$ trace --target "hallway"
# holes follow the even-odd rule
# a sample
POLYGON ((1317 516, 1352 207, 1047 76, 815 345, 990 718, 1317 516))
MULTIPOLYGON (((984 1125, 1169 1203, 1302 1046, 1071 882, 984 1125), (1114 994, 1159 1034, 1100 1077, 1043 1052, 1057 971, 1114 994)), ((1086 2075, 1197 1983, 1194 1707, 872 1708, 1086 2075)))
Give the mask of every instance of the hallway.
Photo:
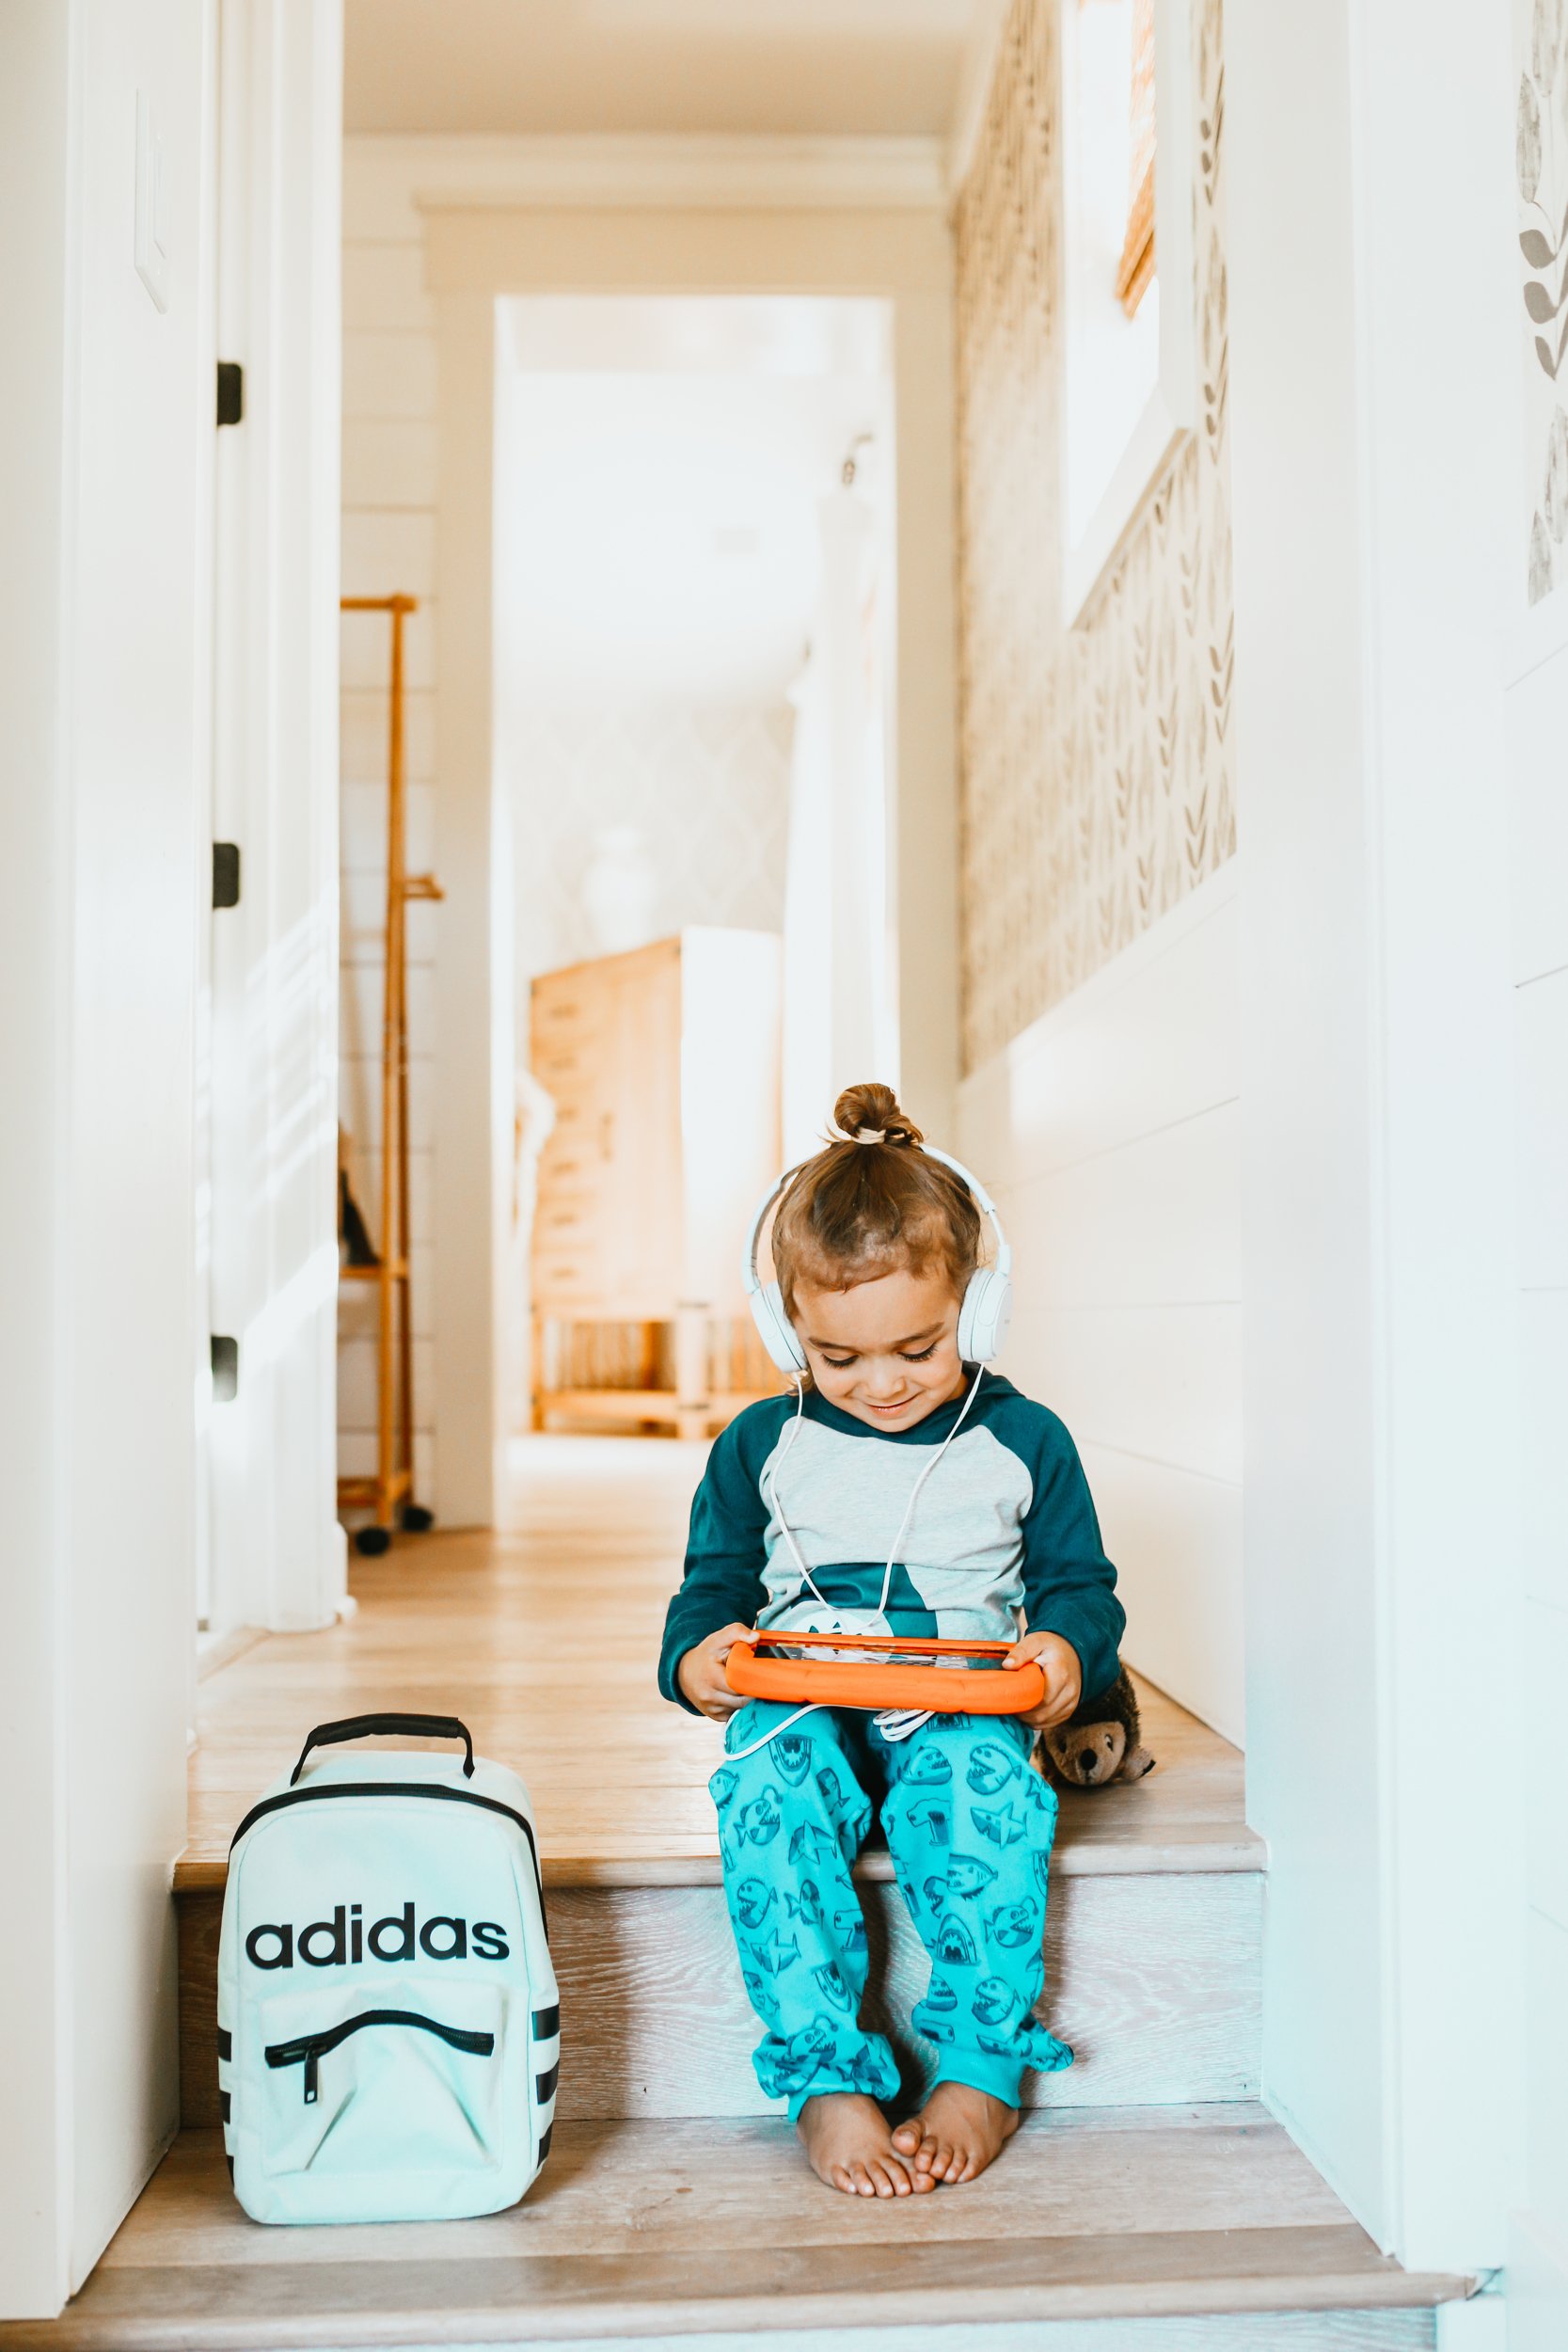
MULTIPOLYGON (((1568 1765, 1557 1738, 1568 1627, 1568 0, 8 0, 0 9, 1 302, 15 362, 0 379, 0 695, 9 763, 0 887, 0 1636, 1 1935, 0 2338, 136 2348, 501 2341, 736 2340, 828 2352, 852 2309, 903 2352, 940 2316, 960 2352, 1556 2352, 1568 2343, 1568 1765), (901 2217, 818 2204, 756 2086, 706 1788, 717 1734, 658 1701, 653 1665, 705 1432, 770 1384, 752 1203, 869 1078, 995 1203, 983 1284, 1011 1284, 999 1372, 1071 1433, 1143 1692, 1150 1778, 1065 1798, 1044 1931, 1045 2007, 1077 2061, 1028 2086, 1024 2136, 994 2175, 901 2217), (533 1790, 564 2014, 558 2154, 515 2212, 440 2239, 251 2229, 221 2180, 214 1964, 232 1828, 318 1722, 399 1704, 456 1709, 533 1790), (657 1422, 683 1442, 559 1434, 657 1422)), ((878 1847, 857 1865, 878 2001, 905 2019, 927 1965, 878 1847)), ((911 2097, 942 2046, 942 2001, 894 2044, 911 2097)), ((981 1518, 950 1487, 954 1562, 979 1556, 981 1518)), ((418 2180, 367 2099, 357 2112, 383 2169, 418 2180)), ((1025 1506, 1043 1532, 1059 1487, 1041 1458, 1025 1506)), ((555 2056, 517 2083, 544 2117, 555 2056)), ((1053 1579, 1088 1545, 1042 1538, 1053 1579)))

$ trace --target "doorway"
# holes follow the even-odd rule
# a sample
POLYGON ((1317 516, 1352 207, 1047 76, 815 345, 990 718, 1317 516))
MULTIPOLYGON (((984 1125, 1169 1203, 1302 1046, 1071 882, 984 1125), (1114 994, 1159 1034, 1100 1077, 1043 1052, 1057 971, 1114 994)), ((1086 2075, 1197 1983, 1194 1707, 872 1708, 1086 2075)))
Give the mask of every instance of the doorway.
POLYGON ((751 1333, 738 1273, 750 1212, 781 1164, 814 1149, 839 1087, 859 1076, 897 1076, 894 883, 889 858, 895 677, 894 427, 890 305, 874 297, 558 294, 502 298, 496 309, 493 652, 498 836, 508 841, 515 1093, 510 1246, 497 1261, 508 1428, 663 1432, 701 1439, 776 1378, 751 1333))

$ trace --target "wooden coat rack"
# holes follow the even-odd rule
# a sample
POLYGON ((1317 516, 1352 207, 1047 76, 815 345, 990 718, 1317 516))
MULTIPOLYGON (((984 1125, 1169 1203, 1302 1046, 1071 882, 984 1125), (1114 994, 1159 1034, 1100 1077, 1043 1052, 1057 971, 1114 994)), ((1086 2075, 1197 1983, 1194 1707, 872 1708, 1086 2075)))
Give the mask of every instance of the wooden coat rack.
POLYGON ((386 1552, 397 1525, 411 1533, 430 1528, 434 1515, 415 1499, 408 1139, 406 977, 406 907, 411 900, 439 900, 443 894, 433 876, 407 873, 404 623, 419 607, 413 596, 397 595, 382 597, 343 597, 341 611, 386 612, 391 618, 388 785, 387 880, 381 1079, 381 1159, 379 1254, 374 1263, 342 1265, 341 1280, 377 1286, 377 1459, 373 1475, 339 1478, 337 1491, 339 1509, 370 1509, 373 1519, 356 1533, 356 1547, 364 1554, 386 1552))

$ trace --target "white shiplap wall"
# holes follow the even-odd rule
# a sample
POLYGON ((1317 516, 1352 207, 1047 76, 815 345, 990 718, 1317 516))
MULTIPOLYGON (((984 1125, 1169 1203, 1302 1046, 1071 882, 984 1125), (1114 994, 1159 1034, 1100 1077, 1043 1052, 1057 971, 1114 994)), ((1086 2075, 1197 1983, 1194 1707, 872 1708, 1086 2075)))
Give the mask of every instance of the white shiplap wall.
MULTIPOLYGON (((409 866, 428 871, 434 859, 436 775, 436 341, 434 305, 424 290, 421 222, 412 201, 413 168, 381 144, 370 153, 345 141, 343 201, 343 321, 342 583, 344 595, 413 594, 421 607, 405 626, 409 866)), ((342 934, 341 1115, 355 1137, 362 1202, 376 1231, 379 1197, 379 1071, 384 903, 388 622, 381 615, 349 615, 342 621, 342 934)), ((417 1489, 427 1502, 434 1493, 433 1334, 435 962, 441 925, 440 907, 417 903, 409 909, 410 1105, 417 1489)), ((351 1293, 340 1310, 340 1470, 353 1475, 374 1469, 375 1391, 372 1297, 351 1293)))
POLYGON ((1534 1746, 1521 1776, 1526 1813, 1526 2030, 1530 2060, 1525 2096, 1528 2222, 1517 2223, 1508 2265, 1534 2313, 1536 2333, 1520 2332, 1527 2347, 1557 2342, 1568 2302, 1568 2244, 1539 2235, 1568 2226, 1568 2037, 1562 2029, 1563 1989, 1568 1986, 1568 1841, 1563 1829, 1564 1772, 1553 1703, 1568 1686, 1568 797, 1563 785, 1562 747, 1568 718, 1568 642, 1515 681, 1507 698, 1517 1123, 1523 1595, 1517 1655, 1538 1701, 1528 1708, 1534 1746))
POLYGON ((1002 1371, 1066 1420, 1084 1458, 1130 1620, 1125 1653, 1150 1678, 1231 1739, 1243 1739, 1240 1125, 1236 986, 1238 866, 1234 859, 1132 946, 970 1076, 960 1091, 959 1151, 994 1192, 1015 1252, 1015 1317, 1002 1371))

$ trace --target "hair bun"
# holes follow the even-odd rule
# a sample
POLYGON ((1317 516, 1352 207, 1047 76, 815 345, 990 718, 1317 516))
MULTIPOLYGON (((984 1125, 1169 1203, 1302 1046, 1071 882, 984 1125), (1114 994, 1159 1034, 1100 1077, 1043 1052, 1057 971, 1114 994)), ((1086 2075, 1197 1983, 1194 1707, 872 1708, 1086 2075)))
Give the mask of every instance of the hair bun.
POLYGON ((922 1131, 907 1118, 891 1088, 875 1082, 849 1087, 838 1098, 833 1109, 834 1123, 845 1136, 854 1140, 863 1130, 879 1136, 886 1144, 906 1148, 919 1147, 923 1140, 922 1131))

